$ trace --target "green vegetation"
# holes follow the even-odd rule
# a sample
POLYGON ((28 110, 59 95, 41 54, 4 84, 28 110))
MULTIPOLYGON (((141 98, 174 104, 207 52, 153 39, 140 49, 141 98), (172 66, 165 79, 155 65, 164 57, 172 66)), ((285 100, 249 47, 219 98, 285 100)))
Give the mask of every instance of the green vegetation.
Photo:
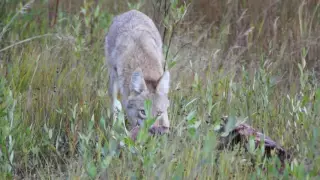
POLYGON ((112 179, 314 179, 320 178, 320 89, 319 85, 320 65, 319 59, 320 11, 317 1, 286 0, 270 2, 255 0, 214 1, 210 13, 202 0, 191 2, 157 0, 136 2, 87 0, 82 3, 72 0, 60 1, 60 7, 55 12, 55 0, 37 1, 1 0, 0 7, 0 179, 24 178, 31 179, 96 179, 100 176, 112 179), (141 131, 136 142, 132 141, 123 127, 124 114, 120 114, 117 124, 110 117, 110 102, 107 93, 107 70, 104 66, 104 39, 113 16, 130 8, 137 8, 154 15, 164 38, 167 65, 173 75, 170 97, 169 117, 171 121, 171 132, 168 136, 152 137, 147 135, 146 131, 141 131), (278 171, 280 164, 277 156, 267 159, 261 158, 261 149, 251 149, 246 153, 242 148, 231 150, 216 150, 220 135, 215 130, 220 123, 222 115, 237 116, 275 140, 293 155, 292 160, 287 162, 281 173, 278 171), (198 16, 199 12, 209 15, 203 19, 198 16), (58 14, 48 16, 48 11, 58 14))

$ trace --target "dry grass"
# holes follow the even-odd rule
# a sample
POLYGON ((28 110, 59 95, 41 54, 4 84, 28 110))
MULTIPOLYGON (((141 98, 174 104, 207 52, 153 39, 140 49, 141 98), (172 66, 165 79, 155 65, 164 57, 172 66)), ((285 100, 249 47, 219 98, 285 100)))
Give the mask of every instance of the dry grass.
POLYGON ((320 34, 319 5, 318 1, 278 0, 267 1, 257 0, 216 0, 212 1, 204 0, 192 1, 184 18, 176 23, 171 23, 178 15, 170 16, 169 21, 164 29, 163 17, 178 10, 183 3, 181 1, 167 13, 162 10, 169 7, 166 0, 152 0, 142 6, 141 10, 153 17, 162 33, 166 47, 170 49, 167 60, 173 77, 170 95, 171 105, 169 114, 172 124, 172 132, 170 136, 154 137, 143 136, 135 143, 130 141, 120 125, 111 126, 109 103, 109 99, 106 93, 108 81, 103 50, 104 37, 113 16, 128 9, 127 1, 106 1, 90 0, 84 1, 66 0, 60 2, 57 16, 53 15, 56 0, 49 0, 51 15, 49 19, 48 4, 44 1, 36 1, 30 6, 18 6, 18 0, 0 2, 0 72, 2 76, 0 83, 0 160, 4 163, 0 165, 1 178, 22 177, 33 179, 93 179, 103 174, 113 179, 169 179, 210 179, 214 178, 227 179, 233 178, 238 179, 258 178, 297 179, 316 178, 320 173, 319 145, 319 111, 320 106, 318 38, 320 34), (247 119, 250 124, 275 140, 295 156, 281 175, 277 170, 278 160, 274 157, 269 160, 261 159, 260 149, 249 154, 242 150, 215 150, 219 135, 214 131, 222 115, 236 116, 247 119), (122 142, 127 146, 122 151, 117 150, 118 142, 122 142), (252 165, 250 159, 256 159, 256 163, 252 165))

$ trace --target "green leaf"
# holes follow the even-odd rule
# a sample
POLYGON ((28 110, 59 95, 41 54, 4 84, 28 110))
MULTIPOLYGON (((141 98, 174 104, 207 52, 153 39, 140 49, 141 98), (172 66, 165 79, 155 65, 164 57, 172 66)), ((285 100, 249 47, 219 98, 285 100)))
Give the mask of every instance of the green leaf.
POLYGON ((102 115, 99 122, 99 123, 101 127, 105 128, 105 122, 106 124, 105 119, 102 115))
POLYGON ((228 133, 232 131, 233 131, 236 126, 236 118, 234 116, 230 116, 229 115, 228 120, 225 126, 225 132, 229 132, 228 133))
POLYGON ((205 138, 204 146, 203 150, 204 148, 204 152, 206 155, 210 155, 214 150, 216 143, 216 138, 215 134, 211 131, 210 131, 205 138))
POLYGON ((255 151, 255 144, 254 137, 251 136, 249 139, 249 148, 248 149, 249 153, 252 153, 252 155, 255 151))
POLYGON ((147 141, 146 140, 148 139, 148 131, 146 129, 148 128, 141 128, 138 133, 137 138, 137 142, 143 143, 147 141))
POLYGON ((97 6, 94 13, 94 17, 97 18, 99 16, 100 10, 100 6, 98 4, 97 6))
POLYGON ((94 162, 93 164, 92 162, 88 164, 87 167, 87 171, 88 175, 92 178, 95 178, 97 174, 97 169, 95 165, 94 166, 94 162))
POLYGON ((14 151, 12 151, 10 155, 9 160, 12 164, 13 163, 14 153, 14 151))
POLYGON ((192 111, 188 114, 188 115, 186 119, 188 120, 186 121, 190 121, 194 119, 195 119, 195 117, 197 113, 197 112, 198 111, 194 110, 192 111))
POLYGON ((51 139, 53 134, 53 129, 49 129, 49 139, 51 139))
POLYGON ((3 110, 1 110, 0 113, 0 117, 4 117, 8 114, 3 110))
POLYGON ((152 105, 152 101, 150 99, 146 99, 148 100, 145 100, 144 104, 144 108, 146 112, 146 117, 149 118, 147 119, 152 118, 151 109, 152 105))
POLYGON ((170 61, 168 65, 169 70, 170 69, 176 65, 176 61, 170 61))
POLYGON ((104 158, 102 162, 101 163, 101 168, 104 169, 108 168, 113 157, 109 155, 105 158, 104 158))
POLYGON ((193 138, 196 134, 196 129, 194 128, 189 128, 188 131, 189 133, 193 138))
POLYGON ((195 121, 194 125, 192 126, 196 129, 201 125, 201 121, 195 121))
POLYGON ((76 118, 77 110, 78 103, 76 103, 73 109, 72 113, 72 117, 75 121, 76 118))
POLYGON ((93 129, 94 123, 94 113, 91 117, 91 121, 90 119, 88 127, 89 131, 93 129))
POLYGON ((184 167, 182 163, 179 163, 176 167, 174 171, 173 178, 175 180, 182 180, 183 178, 184 167))
POLYGON ((219 124, 216 125, 215 124, 213 130, 216 131, 216 132, 221 130, 222 126, 219 124))
POLYGON ((125 146, 126 144, 129 148, 130 147, 134 145, 134 141, 130 138, 126 137, 124 139, 125 146))

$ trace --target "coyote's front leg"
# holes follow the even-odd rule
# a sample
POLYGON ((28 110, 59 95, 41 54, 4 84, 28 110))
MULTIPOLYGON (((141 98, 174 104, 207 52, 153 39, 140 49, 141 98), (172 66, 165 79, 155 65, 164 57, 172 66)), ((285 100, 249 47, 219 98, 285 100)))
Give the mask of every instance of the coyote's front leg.
POLYGON ((111 103, 112 116, 117 116, 118 113, 122 110, 122 106, 120 101, 118 99, 119 90, 118 81, 117 72, 111 68, 109 75, 109 86, 108 90, 109 92, 109 96, 111 96, 111 103))

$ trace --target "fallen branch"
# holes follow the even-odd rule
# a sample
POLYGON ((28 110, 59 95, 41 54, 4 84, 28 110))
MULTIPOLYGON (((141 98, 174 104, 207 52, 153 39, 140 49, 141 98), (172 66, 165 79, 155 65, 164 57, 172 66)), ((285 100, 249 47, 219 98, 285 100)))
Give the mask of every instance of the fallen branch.
POLYGON ((235 145, 240 144, 247 150, 248 150, 246 145, 249 143, 250 137, 254 137, 255 148, 258 148, 262 143, 263 140, 264 142, 265 154, 268 158, 272 156, 272 152, 274 152, 278 157, 283 165, 285 164, 285 160, 289 160, 291 159, 291 155, 282 147, 269 137, 260 132, 249 125, 243 122, 235 122, 233 127, 230 128, 230 118, 226 116, 221 118, 224 122, 224 123, 218 131, 221 133, 220 142, 218 149, 228 148, 232 149, 235 145))

